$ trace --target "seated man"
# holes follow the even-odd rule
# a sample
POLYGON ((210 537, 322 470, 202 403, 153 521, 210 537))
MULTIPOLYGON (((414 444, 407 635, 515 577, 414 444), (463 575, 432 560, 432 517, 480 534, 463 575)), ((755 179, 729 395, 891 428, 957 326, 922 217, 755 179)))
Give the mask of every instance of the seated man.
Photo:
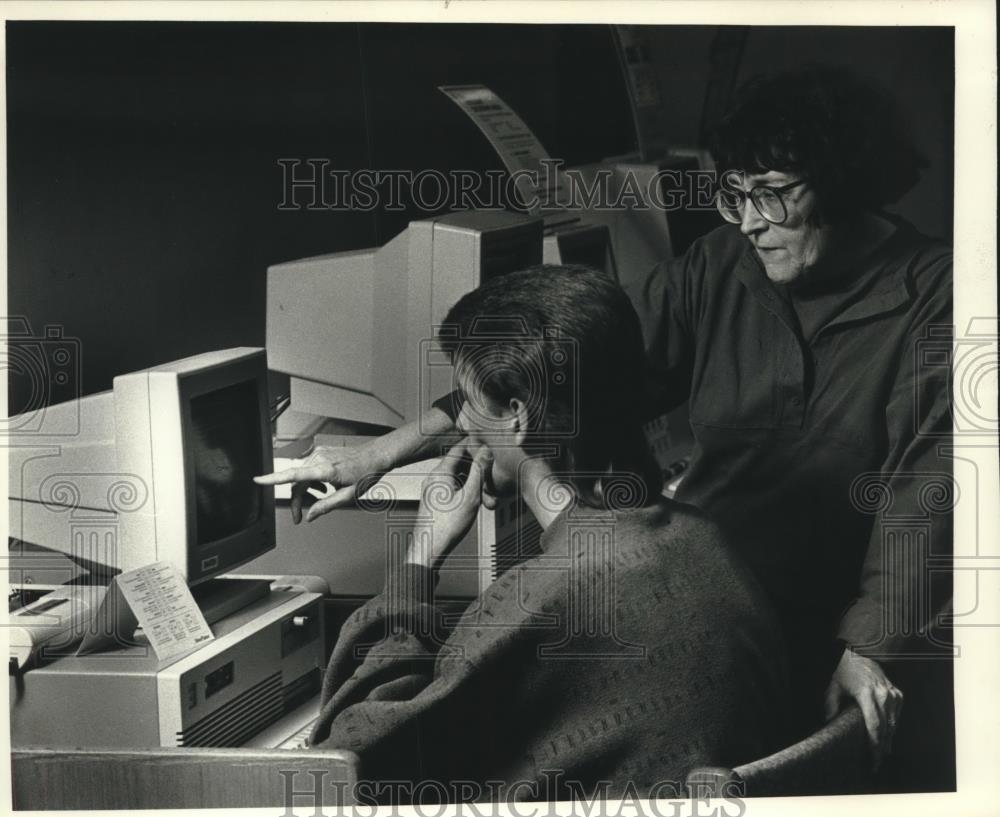
MULTIPOLYGON (((411 787, 382 795, 393 800, 414 800, 413 784, 434 784, 438 800, 563 799, 579 796, 677 797, 688 770, 699 765, 736 765, 764 755, 780 744, 786 663, 776 623, 758 589, 711 522, 693 508, 661 497, 661 478, 640 431, 639 412, 643 347, 636 313, 618 284, 588 268, 546 266, 498 277, 465 296, 451 309, 445 324, 458 333, 438 339, 451 357, 463 403, 457 428, 465 435, 425 481, 412 542, 383 594, 368 602, 344 625, 328 668, 312 744, 356 751, 364 779, 405 782, 411 787), (506 572, 473 603, 446 639, 433 591, 443 560, 471 527, 482 502, 518 493, 543 530, 538 554, 506 572)), ((323 476, 320 465, 293 469, 258 481, 307 483, 323 476)))

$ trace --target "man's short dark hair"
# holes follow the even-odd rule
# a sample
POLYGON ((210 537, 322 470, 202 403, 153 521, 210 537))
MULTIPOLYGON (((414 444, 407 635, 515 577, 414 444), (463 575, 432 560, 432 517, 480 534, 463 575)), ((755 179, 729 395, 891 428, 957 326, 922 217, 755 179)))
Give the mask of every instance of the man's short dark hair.
POLYGON ((716 128, 710 145, 719 171, 738 170, 754 173, 772 171, 799 174, 808 179, 820 202, 820 218, 835 223, 865 211, 872 212, 898 200, 919 178, 920 169, 928 164, 910 139, 894 98, 878 86, 846 69, 823 66, 812 66, 802 70, 752 79, 739 89, 734 104, 716 128))
POLYGON ((503 406, 516 397, 527 405, 532 442, 559 448, 557 468, 565 473, 584 503, 607 508, 609 498, 602 494, 601 474, 625 476, 642 482, 640 505, 654 501, 662 489, 662 477, 641 429, 644 348, 638 318, 630 301, 620 286, 605 273, 583 266, 542 265, 494 278, 461 298, 450 310, 438 335, 440 346, 451 355, 456 370, 465 366, 479 390, 503 406))

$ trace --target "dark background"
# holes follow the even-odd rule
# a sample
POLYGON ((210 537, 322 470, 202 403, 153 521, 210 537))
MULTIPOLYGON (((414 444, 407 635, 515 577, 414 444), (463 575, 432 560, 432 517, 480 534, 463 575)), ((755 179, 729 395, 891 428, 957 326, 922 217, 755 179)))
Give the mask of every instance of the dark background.
MULTIPOLYGON (((35 336, 54 324, 80 343, 81 395, 108 389, 114 375, 212 349, 264 344, 265 270, 273 262, 385 243, 417 213, 278 211, 283 184, 278 158, 326 158, 338 169, 488 169, 501 167, 487 142, 457 108, 435 88, 440 84, 482 83, 492 88, 528 122, 550 154, 572 165, 634 150, 636 140, 624 82, 608 26, 9 22, 7 27, 9 315, 27 317, 35 336)), ((691 145, 727 98, 732 84, 761 71, 793 67, 809 60, 850 64, 896 92, 933 167, 898 209, 926 232, 950 239, 952 215, 953 29, 918 28, 762 28, 721 30, 710 25, 650 28, 649 33, 672 144, 691 145)), ((19 412, 30 400, 23 379, 10 370, 10 412, 19 412)))

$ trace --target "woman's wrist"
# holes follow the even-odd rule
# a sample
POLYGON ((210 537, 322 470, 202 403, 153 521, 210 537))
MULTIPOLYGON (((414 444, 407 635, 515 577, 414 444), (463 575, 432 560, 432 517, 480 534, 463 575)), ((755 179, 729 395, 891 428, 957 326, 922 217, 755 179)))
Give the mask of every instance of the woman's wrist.
POLYGON ((446 437, 450 433, 457 433, 449 416, 440 409, 433 407, 422 415, 420 420, 406 424, 373 441, 373 456, 378 467, 384 472, 408 463, 439 455, 441 445, 450 444, 446 437))
POLYGON ((398 465, 397 458, 394 454, 393 446, 387 443, 385 437, 380 437, 373 441, 372 446, 372 455, 374 468, 379 473, 386 473, 398 465))

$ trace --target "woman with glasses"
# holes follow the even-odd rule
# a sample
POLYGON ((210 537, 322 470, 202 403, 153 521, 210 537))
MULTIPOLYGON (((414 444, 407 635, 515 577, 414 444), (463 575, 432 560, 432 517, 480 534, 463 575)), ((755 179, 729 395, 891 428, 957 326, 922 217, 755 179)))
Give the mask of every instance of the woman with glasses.
POLYGON ((948 367, 927 365, 920 349, 951 330, 951 249, 884 211, 915 184, 924 163, 904 128, 892 99, 847 71, 817 68, 749 82, 716 130, 713 147, 718 175, 717 208, 727 223, 695 244, 685 256, 659 265, 641 292, 632 293, 647 333, 651 390, 664 410, 687 398, 697 452, 677 496, 707 511, 732 538, 779 610, 797 678, 793 707, 803 733, 835 714, 846 700, 855 700, 864 714, 877 763, 890 749, 905 690, 908 709, 896 748, 912 751, 923 743, 931 750, 902 770, 910 787, 952 787, 950 662, 904 661, 899 657, 940 659, 951 654, 934 626, 950 599, 950 574, 932 569, 932 559, 947 558, 951 547, 951 463, 939 450, 950 434, 948 367), (942 678, 939 690, 910 679, 914 667, 942 678), (941 721, 928 727, 930 712, 941 721))

